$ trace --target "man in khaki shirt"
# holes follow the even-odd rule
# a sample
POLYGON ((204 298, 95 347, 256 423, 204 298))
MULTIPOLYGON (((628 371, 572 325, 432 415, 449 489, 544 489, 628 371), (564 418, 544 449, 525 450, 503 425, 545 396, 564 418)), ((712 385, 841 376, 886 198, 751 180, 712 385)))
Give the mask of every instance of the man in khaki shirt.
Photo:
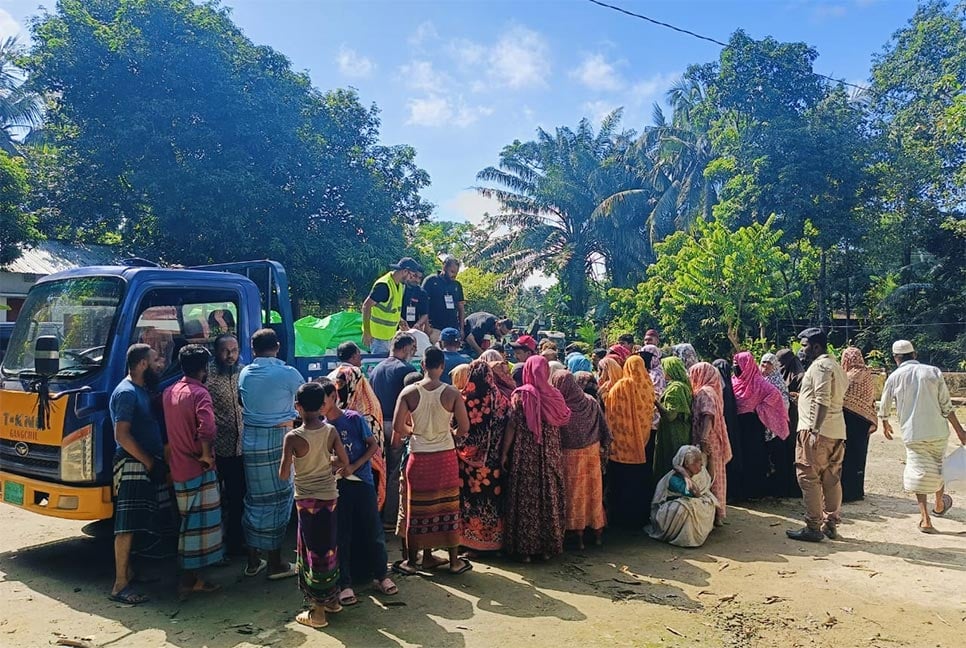
POLYGON ((790 539, 814 542, 838 538, 837 527, 842 499, 840 478, 845 450, 846 429, 843 412, 843 401, 848 383, 847 375, 836 360, 827 354, 827 334, 819 328, 810 328, 799 334, 805 358, 811 362, 802 380, 798 403, 799 416, 796 451, 796 471, 806 508, 806 526, 796 531, 785 531, 790 539))

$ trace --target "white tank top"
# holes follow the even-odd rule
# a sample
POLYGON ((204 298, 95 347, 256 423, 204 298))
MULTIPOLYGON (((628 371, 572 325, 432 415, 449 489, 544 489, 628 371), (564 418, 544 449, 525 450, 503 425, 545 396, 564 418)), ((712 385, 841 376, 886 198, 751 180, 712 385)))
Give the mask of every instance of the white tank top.
POLYGON ((410 441, 410 451, 414 453, 429 453, 455 449, 455 444, 450 427, 453 414, 445 409, 440 400, 440 396, 447 385, 441 384, 434 390, 428 390, 418 383, 416 387, 420 398, 418 406, 412 413, 413 425, 413 434, 410 441))

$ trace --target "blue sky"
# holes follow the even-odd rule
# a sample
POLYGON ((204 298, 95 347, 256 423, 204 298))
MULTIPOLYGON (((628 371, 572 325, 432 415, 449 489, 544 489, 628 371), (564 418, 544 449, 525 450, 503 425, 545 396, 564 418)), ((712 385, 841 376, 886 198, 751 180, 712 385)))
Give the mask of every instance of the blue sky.
MULTIPOLYGON (((381 110, 383 142, 412 144, 417 150, 417 162, 431 174, 432 184, 423 195, 437 205, 437 219, 478 221, 482 213, 496 207, 472 191, 477 171, 497 162, 501 148, 515 139, 531 139, 538 127, 574 126, 584 116, 595 121, 615 107, 624 106, 624 127, 640 130, 650 123, 651 107, 690 64, 716 60, 720 47, 578 0, 459 1, 225 0, 237 25, 256 43, 269 45, 288 56, 296 69, 307 71, 318 89, 353 86, 366 104, 375 102, 381 110)), ((607 0, 628 9, 724 41, 739 27, 754 37, 772 36, 782 41, 803 41, 818 49, 817 71, 860 84, 867 79, 872 57, 915 12, 915 0, 674 0, 607 0)), ((0 0, 0 38, 18 32, 40 5, 53 6, 52 0, 0 0)))

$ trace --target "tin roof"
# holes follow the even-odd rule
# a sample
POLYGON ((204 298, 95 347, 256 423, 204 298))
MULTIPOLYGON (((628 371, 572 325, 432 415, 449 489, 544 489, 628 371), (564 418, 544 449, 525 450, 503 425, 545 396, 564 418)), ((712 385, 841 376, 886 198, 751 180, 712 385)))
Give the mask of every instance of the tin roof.
POLYGON ((123 257, 121 250, 112 246, 92 244, 74 243, 56 240, 46 240, 33 247, 22 249, 21 256, 0 269, 0 272, 46 275, 78 267, 117 264, 123 257))

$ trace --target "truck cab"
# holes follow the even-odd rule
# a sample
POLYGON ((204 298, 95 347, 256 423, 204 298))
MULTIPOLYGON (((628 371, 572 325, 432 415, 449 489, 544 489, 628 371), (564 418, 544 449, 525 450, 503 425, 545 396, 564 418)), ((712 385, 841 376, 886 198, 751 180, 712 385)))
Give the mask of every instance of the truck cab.
POLYGON ((279 357, 298 367, 307 379, 326 372, 334 362, 326 358, 294 359, 294 334, 286 274, 281 265, 271 260, 190 268, 162 268, 143 265, 84 267, 44 277, 31 288, 11 335, 0 370, 0 478, 2 502, 41 514, 79 520, 106 519, 112 517, 112 467, 115 443, 108 407, 112 391, 126 375, 126 349, 135 342, 147 343, 157 351, 164 364, 161 389, 181 377, 177 353, 185 344, 202 344, 211 349, 218 335, 231 332, 238 337, 243 364, 251 361, 250 336, 264 325, 277 330, 282 347, 279 357), (46 374, 38 374, 38 339, 55 342, 60 359, 46 374))

